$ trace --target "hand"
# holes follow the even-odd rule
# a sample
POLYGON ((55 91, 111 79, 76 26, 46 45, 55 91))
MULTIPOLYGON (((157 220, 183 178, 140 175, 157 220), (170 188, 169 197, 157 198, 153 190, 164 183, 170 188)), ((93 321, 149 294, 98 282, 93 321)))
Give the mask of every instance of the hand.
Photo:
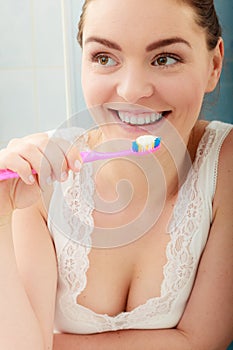
POLYGON ((70 143, 63 139, 54 138, 50 139, 46 133, 40 133, 25 137, 21 139, 13 139, 6 148, 0 151, 0 169, 8 169, 18 173, 20 178, 0 181, 0 195, 1 201, 0 212, 0 216, 10 215, 15 208, 24 208, 30 206, 39 198, 41 190, 44 192, 54 180, 65 181, 68 175, 68 170, 78 171, 80 168, 81 159, 78 151, 76 147, 71 145, 70 143), (36 175, 32 175, 32 169, 36 171, 36 175))

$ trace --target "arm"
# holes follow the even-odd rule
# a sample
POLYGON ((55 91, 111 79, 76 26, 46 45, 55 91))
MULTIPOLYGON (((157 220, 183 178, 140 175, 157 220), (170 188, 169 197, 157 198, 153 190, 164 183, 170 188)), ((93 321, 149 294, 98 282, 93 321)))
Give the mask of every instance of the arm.
POLYGON ((25 209, 15 212, 12 225, 10 215, 8 222, 2 223, 0 230, 0 314, 1 321, 0 334, 0 348, 10 350, 32 350, 47 350, 52 349, 53 325, 54 305, 56 285, 56 267, 53 249, 48 233, 43 220, 39 212, 35 207, 25 209), (14 241, 13 243, 12 231, 14 231, 14 241))
POLYGON ((214 212, 214 218, 207 244, 200 263, 194 287, 188 302, 184 313, 176 329, 160 330, 131 330, 90 335, 72 335, 64 334, 56 335, 54 341, 54 350, 80 350, 99 349, 103 350, 107 349, 116 350, 125 348, 135 350, 140 349, 153 350, 177 350, 225 350, 233 338, 233 314, 232 310, 233 300, 233 221, 232 217, 233 209, 233 186, 232 182, 233 168, 233 159, 232 155, 233 143, 233 133, 231 133, 225 141, 221 150, 219 166, 219 173, 216 193, 213 206, 214 212))
POLYGON ((46 225, 46 214, 43 209, 45 194, 50 192, 49 185, 53 178, 61 182, 65 180, 70 169, 77 170, 75 166, 75 160, 79 159, 79 153, 74 144, 72 148, 70 143, 62 139, 49 139, 47 134, 30 135, 22 139, 13 139, 5 149, 0 150, 0 169, 8 169, 16 171, 20 178, 0 181, 0 318, 1 322, 0 333, 0 349, 13 350, 51 350, 53 338, 53 321, 56 287, 56 261, 52 241, 46 225), (35 169, 37 175, 33 177, 31 169, 35 169), (43 193, 43 200, 40 198, 43 193))
POLYGON ((178 330, 173 329, 169 330, 128 330, 112 332, 108 332, 99 334, 85 335, 61 334, 55 334, 54 339, 54 345, 53 350, 110 350, 119 350, 124 349, 131 350, 143 350, 141 349, 150 350, 191 350, 190 344, 185 334, 178 330))
POLYGON ((41 330, 45 344, 44 349, 48 350, 52 349, 54 322, 54 316, 55 302, 57 283, 57 263, 53 243, 44 218, 41 207, 40 209, 37 204, 29 208, 15 211, 13 221, 13 238, 17 265, 21 280, 23 284, 31 306, 35 314, 41 330))

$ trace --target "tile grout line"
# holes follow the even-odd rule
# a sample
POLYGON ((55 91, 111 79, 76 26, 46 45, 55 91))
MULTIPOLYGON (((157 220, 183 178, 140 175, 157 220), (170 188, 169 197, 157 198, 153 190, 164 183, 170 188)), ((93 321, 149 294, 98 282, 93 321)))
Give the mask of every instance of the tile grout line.
POLYGON ((34 0, 31 0, 31 17, 32 37, 32 60, 33 66, 32 64, 33 80, 33 85, 34 105, 34 109, 35 115, 34 113, 36 131, 38 131, 39 127, 39 112, 38 93, 38 78, 36 64, 36 54, 35 39, 36 41, 35 34, 35 11, 34 0))
POLYGON ((68 31, 67 16, 67 8, 65 4, 66 0, 61 0, 61 15, 62 25, 63 45, 63 54, 64 66, 65 86, 65 93, 66 113, 66 119, 68 123, 72 113, 72 109, 71 104, 72 104, 71 91, 71 70, 70 63, 71 65, 69 54, 70 50, 69 49, 69 44, 67 38, 68 31))
POLYGON ((33 65, 29 66, 18 66, 0 67, 0 72, 3 71, 19 71, 32 70, 34 67, 38 70, 45 70, 50 69, 59 70, 64 69, 64 66, 62 65, 53 65, 43 66, 35 65, 33 68, 33 65))

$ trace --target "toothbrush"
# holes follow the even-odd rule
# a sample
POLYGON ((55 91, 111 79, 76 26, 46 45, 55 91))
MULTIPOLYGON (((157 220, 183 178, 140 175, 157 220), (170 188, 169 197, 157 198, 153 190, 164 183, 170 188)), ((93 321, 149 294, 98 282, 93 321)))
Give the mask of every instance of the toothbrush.
MULTIPOLYGON (((142 155, 152 153, 160 147, 161 142, 161 138, 150 135, 144 135, 139 137, 134 141, 132 143, 131 149, 114 152, 106 152, 88 151, 80 152, 83 163, 87 163, 99 160, 110 159, 128 156, 133 155, 142 155)), ((13 178, 17 178, 20 176, 16 172, 6 169, 0 169, 0 181, 9 179, 13 178)), ((36 170, 32 169, 32 174, 36 174, 36 170)))

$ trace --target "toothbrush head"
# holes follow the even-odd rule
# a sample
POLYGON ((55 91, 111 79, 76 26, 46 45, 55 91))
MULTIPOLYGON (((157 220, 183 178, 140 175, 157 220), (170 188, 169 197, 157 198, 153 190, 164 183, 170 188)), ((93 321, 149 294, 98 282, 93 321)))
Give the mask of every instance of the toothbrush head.
POLYGON ((158 148, 160 146, 161 138, 151 135, 142 135, 144 136, 139 136, 136 140, 132 142, 132 151, 135 152, 151 152, 158 148))

